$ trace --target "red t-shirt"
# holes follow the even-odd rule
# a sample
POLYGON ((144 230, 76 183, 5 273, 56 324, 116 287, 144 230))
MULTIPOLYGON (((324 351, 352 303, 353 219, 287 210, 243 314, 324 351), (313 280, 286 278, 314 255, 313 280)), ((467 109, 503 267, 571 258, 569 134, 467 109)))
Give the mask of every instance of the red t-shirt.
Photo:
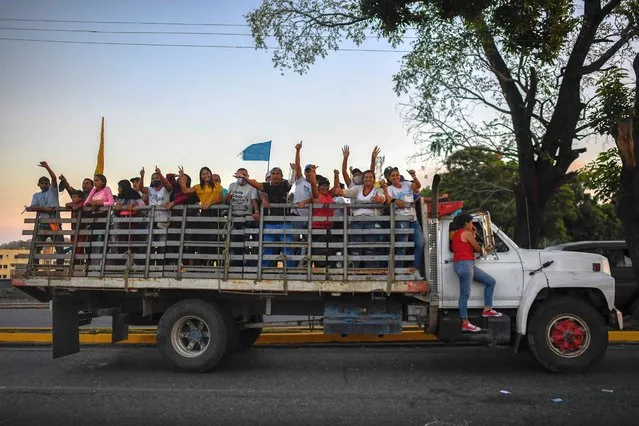
POLYGON ((461 240, 461 236, 465 229, 459 229, 455 231, 452 240, 452 246, 454 255, 452 260, 456 262, 459 261, 475 260, 474 250, 472 246, 469 242, 465 242, 461 240))
MULTIPOLYGON (((318 208, 313 210, 313 216, 318 216, 325 217, 325 220, 315 221, 312 222, 312 228, 317 229, 325 229, 332 228, 333 224, 328 218, 334 216, 334 209, 330 208, 318 208)), ((320 193, 318 202, 324 204, 331 204, 334 202, 333 198, 329 193, 324 195, 320 193)))

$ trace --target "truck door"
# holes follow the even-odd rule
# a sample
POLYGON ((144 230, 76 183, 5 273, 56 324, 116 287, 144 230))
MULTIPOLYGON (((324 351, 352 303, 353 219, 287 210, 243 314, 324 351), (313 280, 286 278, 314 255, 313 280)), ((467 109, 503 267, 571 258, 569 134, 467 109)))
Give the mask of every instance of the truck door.
MULTIPOLYGON (((521 259, 516 249, 503 239, 499 238, 499 233, 494 234, 495 244, 495 253, 484 258, 477 259, 476 266, 496 278, 496 285, 493 297, 494 308, 514 308, 518 307, 523 288, 523 268, 521 259)), ((442 222, 441 254, 442 264, 441 270, 442 288, 442 303, 444 308, 454 308, 458 306, 459 290, 459 279, 453 269, 453 256, 451 242, 448 237, 450 222, 442 222)), ((468 308, 480 308, 484 306, 483 293, 483 285, 473 281, 468 308)), ((476 225, 478 232, 477 238, 481 245, 483 238, 481 226, 476 225)))

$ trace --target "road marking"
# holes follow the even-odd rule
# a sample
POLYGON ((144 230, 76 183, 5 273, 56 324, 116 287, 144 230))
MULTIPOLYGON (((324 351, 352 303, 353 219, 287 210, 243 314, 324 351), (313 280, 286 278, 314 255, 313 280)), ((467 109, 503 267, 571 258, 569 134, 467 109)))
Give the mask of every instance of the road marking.
MULTIPOLYGON (((326 334, 319 332, 288 332, 282 333, 272 332, 262 334, 255 345, 281 345, 314 344, 357 343, 385 343, 436 342, 437 338, 434 334, 430 334, 417 330, 409 330, 397 335, 386 335, 382 337, 374 335, 349 335, 345 337, 340 335, 326 334)), ((0 329, 0 343, 15 343, 48 344, 52 343, 52 335, 50 330, 41 328, 31 332, 24 329, 5 329, 0 329)), ((80 333, 80 344, 111 344, 111 334, 109 329, 82 329, 80 333)), ((129 338, 117 344, 143 344, 152 345, 156 344, 155 329, 142 329, 129 333, 129 338)), ((613 343, 639 343, 639 331, 610 331, 608 340, 613 343)))

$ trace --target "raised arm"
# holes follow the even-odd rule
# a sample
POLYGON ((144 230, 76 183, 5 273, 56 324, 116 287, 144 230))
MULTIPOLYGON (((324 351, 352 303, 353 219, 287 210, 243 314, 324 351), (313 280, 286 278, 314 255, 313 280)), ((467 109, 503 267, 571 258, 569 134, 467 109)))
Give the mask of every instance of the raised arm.
POLYGON ((337 169, 334 169, 333 174, 334 172, 333 186, 330 191, 331 195, 335 196, 336 194, 337 196, 337 191, 341 189, 340 187, 339 172, 337 169))
POLYGON ((145 170, 143 166, 142 169, 140 171, 140 184, 139 182, 140 192, 141 192, 146 195, 148 195, 148 189, 149 188, 145 187, 144 182, 145 170))
POLYGON ((69 183, 65 177, 65 176, 61 174, 58 178, 60 183, 60 186, 65 190, 66 190, 70 197, 75 190, 69 183))
POLYGON ((342 174, 344 178, 346 187, 350 186, 352 181, 350 176, 348 172, 348 160, 350 153, 349 146, 345 145, 342 149, 343 158, 342 163, 342 174))
POLYGON ((302 141, 300 141, 295 147, 296 152, 295 156, 294 173, 294 177, 295 181, 299 180, 303 176, 301 166, 300 153, 302 146, 302 141))
POLYGON ((309 175, 309 182, 311 186, 312 194, 312 199, 314 202, 318 202, 319 198, 319 190, 317 182, 316 172, 315 167, 312 166, 309 175))
POLYGON ((371 162, 369 170, 373 171, 374 173, 376 165, 376 160, 381 150, 382 149, 377 146, 376 145, 372 152, 371 158, 371 162))
POLYGON ((411 169, 407 171, 411 177, 413 181, 411 185, 411 188, 414 193, 419 193, 421 188, 421 184, 418 178, 417 177, 416 172, 412 169, 411 169))
POLYGON ((262 183, 250 178, 249 179, 248 173, 241 171, 233 175, 236 178, 243 178, 250 185, 260 191, 264 191, 264 187, 262 183))
POLYGON ((167 191, 170 192, 172 191, 172 185, 163 175, 158 167, 156 165, 155 169, 155 173, 157 173, 162 184, 167 191))
POLYGON ((187 181, 186 177, 183 171, 183 167, 182 166, 178 166, 179 181, 181 188, 183 194, 186 194, 195 193, 196 191, 195 187, 188 188, 186 183, 187 181))
POLYGON ((41 161, 38 166, 45 168, 49 174, 51 181, 51 187, 55 188, 57 192, 57 178, 55 174, 46 161, 41 161))

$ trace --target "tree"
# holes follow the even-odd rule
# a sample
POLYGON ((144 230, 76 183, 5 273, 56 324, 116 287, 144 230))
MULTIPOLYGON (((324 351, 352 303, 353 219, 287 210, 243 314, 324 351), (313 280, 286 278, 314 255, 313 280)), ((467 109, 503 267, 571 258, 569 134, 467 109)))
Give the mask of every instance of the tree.
POLYGON ((443 193, 448 193, 452 199, 464 201, 464 206, 468 211, 483 210, 488 210, 502 229, 511 235, 514 228, 515 205, 514 196, 514 190, 517 179, 517 164, 513 161, 504 162, 497 153, 478 147, 460 149, 449 156, 444 163, 446 170, 443 174, 439 190, 443 193))
MULTIPOLYGON (((633 68, 635 76, 634 87, 631 82, 627 81, 627 74, 622 70, 612 70, 599 81, 598 88, 600 95, 598 107, 595 111, 595 119, 603 124, 597 128, 601 134, 609 134, 614 137, 621 162, 618 185, 614 185, 606 171, 603 167, 591 169, 599 173, 594 176, 607 182, 607 185, 616 189, 616 211, 621 223, 636 277, 639 277, 639 102, 639 53, 634 57, 633 68)), ((639 288, 633 294, 633 299, 639 299, 639 288)))
MULTIPOLYGON (((448 194, 454 200, 463 200, 465 211, 488 210, 495 221, 507 234, 511 234, 515 225, 515 195, 518 166, 514 160, 504 160, 498 154, 481 148, 465 148, 451 154, 446 161, 446 172, 442 173, 441 191, 448 194)), ((572 182, 562 185, 550 201, 542 221, 542 230, 539 241, 541 246, 545 246, 572 241, 617 239, 621 237, 620 223, 610 203, 600 204, 584 191, 581 178, 575 178, 572 182)))
POLYGON ((567 175, 569 167, 584 150, 573 148, 573 142, 590 134, 597 123, 588 120, 594 97, 587 97, 587 89, 595 80, 593 76, 611 64, 619 64, 629 53, 630 41, 638 36, 639 0, 586 0, 582 2, 562 0, 264 0, 261 6, 247 16, 257 47, 266 47, 266 41, 272 36, 279 47, 273 54, 274 65, 305 73, 318 57, 322 58, 346 41, 360 45, 369 36, 386 38, 394 47, 414 36, 411 52, 404 56, 402 68, 394 78, 397 94, 410 93, 406 114, 418 136, 425 137, 428 153, 445 156, 462 147, 483 146, 496 151, 501 147, 504 155, 518 161, 518 184, 515 193, 516 216, 515 239, 522 246, 537 246, 546 209, 556 190, 571 177, 567 175), (490 117, 479 123, 470 117, 480 113, 490 117))

